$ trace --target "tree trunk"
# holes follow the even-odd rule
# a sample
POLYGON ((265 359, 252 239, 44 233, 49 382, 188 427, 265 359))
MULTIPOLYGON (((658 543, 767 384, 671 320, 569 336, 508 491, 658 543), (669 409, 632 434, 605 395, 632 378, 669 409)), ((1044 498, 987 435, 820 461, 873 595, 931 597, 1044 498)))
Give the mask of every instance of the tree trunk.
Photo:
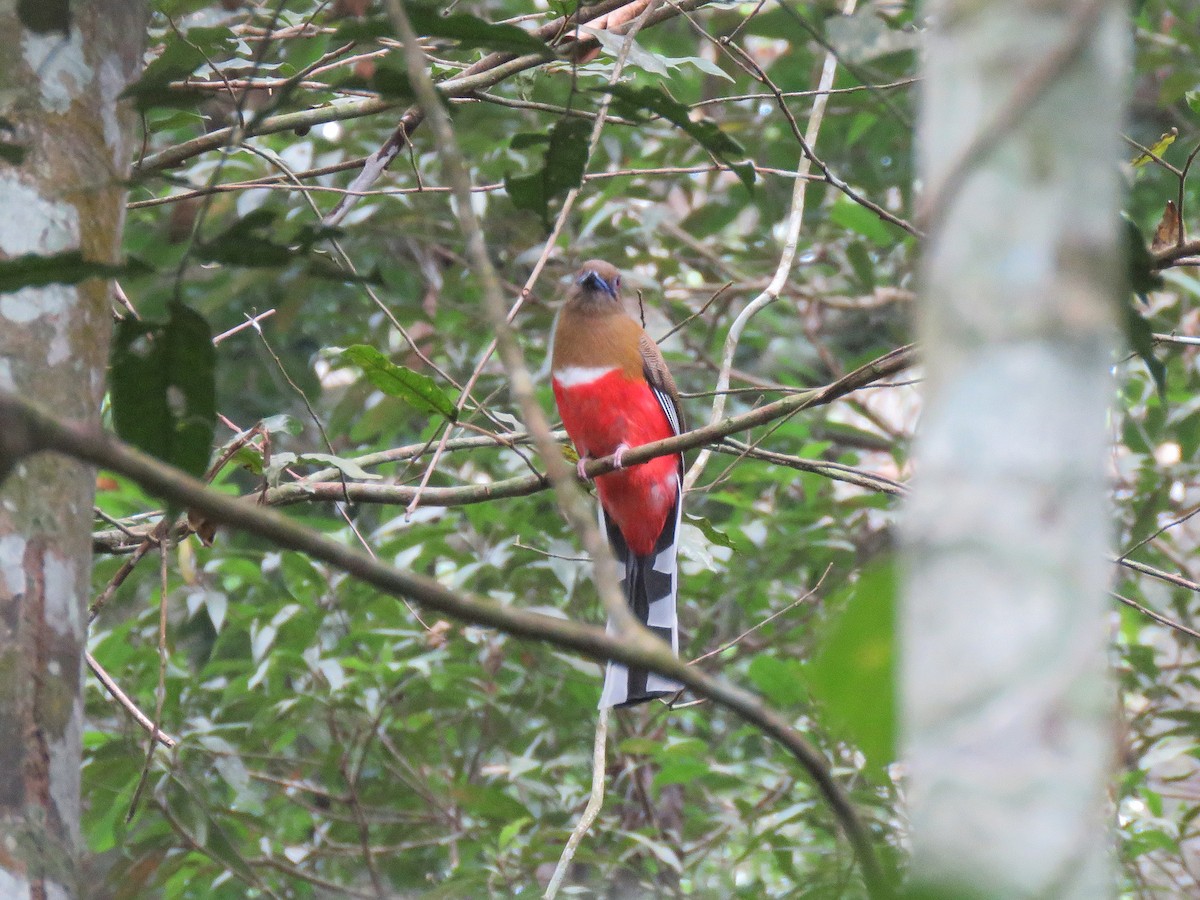
POLYGON ((925 407, 914 454, 916 475, 906 523, 906 582, 902 621, 904 722, 909 771, 914 880, 952 896, 1098 898, 1111 895, 1105 790, 1113 758, 1113 688, 1106 675, 1109 513, 1105 477, 1117 296, 1120 284, 1118 142, 1129 41, 1124 6, 1115 0, 1015 0, 1007 3, 931 0, 920 151, 929 236, 924 259, 919 331, 926 362, 925 407))
MULTIPOLYGON (((83 658, 90 575, 94 470, 62 457, 41 456, 21 463, 0 488, 0 898, 70 897, 79 893, 75 870, 79 847, 83 658)), ((118 254, 134 125, 129 114, 118 114, 118 96, 139 70, 146 23, 146 4, 133 0, 47 3, 14 4, 0 2, 0 142, 6 146, 0 166, 0 259, 81 250, 86 258, 113 262, 118 254)), ((94 279, 79 286, 50 285, 0 294, 0 391, 17 392, 72 420, 98 423, 112 318, 107 283, 94 279)))

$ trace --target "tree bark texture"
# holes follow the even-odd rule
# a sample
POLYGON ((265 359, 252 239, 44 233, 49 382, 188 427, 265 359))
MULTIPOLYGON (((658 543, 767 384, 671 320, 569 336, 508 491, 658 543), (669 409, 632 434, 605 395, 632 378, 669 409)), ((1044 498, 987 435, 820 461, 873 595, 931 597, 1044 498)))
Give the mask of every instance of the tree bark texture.
POLYGON ((932 0, 924 6, 930 18, 919 148, 929 236, 923 263, 920 332, 927 374, 924 412, 914 453, 916 474, 905 526, 906 573, 902 616, 902 674, 914 879, 950 896, 1100 898, 1111 894, 1106 788, 1112 765, 1114 692, 1106 673, 1109 513, 1105 472, 1118 299, 1123 280, 1118 244, 1119 146, 1129 42, 1124 6, 1116 0, 1016 0, 1004 3, 932 0))
MULTIPOLYGON (((87 596, 90 584, 93 469, 61 457, 44 455, 20 463, 0 488, 0 898, 66 898, 80 894, 75 872, 79 850, 83 662, 87 596)), ((143 0, 90 0, 70 3, 16 4, 15 0, 0 0, 0 137, 7 150, 0 167, 0 259, 80 250, 88 260, 117 260, 135 123, 117 98, 141 67, 147 10, 143 0)), ((98 423, 112 319, 108 284, 94 279, 77 286, 49 285, 0 294, 0 391, 14 391, 72 420, 98 423)))

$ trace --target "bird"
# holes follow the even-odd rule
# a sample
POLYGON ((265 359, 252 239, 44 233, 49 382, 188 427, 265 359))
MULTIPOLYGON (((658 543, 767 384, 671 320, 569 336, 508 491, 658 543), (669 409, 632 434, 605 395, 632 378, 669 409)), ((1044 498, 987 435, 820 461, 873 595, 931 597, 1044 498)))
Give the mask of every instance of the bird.
MULTIPOLYGON (((595 259, 584 263, 573 279, 553 329, 551 359, 552 388, 563 424, 577 451, 579 476, 586 479, 584 468, 589 460, 613 455, 615 470, 595 477, 601 527, 618 562, 624 596, 635 616, 678 655, 677 581, 677 551, 682 508, 683 454, 667 455, 627 467, 622 462, 626 450, 681 433, 684 425, 676 384, 656 343, 623 307, 620 272, 610 263, 595 259)), ((683 687, 677 681, 640 669, 608 661, 599 706, 603 708, 631 706, 678 693, 683 687)))

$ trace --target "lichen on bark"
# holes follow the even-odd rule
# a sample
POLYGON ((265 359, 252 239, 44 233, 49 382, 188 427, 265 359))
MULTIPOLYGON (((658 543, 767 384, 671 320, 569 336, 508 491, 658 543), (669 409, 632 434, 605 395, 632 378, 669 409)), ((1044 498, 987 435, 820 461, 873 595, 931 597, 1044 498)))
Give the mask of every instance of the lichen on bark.
MULTIPOLYGON (((43 457, 22 461, 0 485, 0 734, 0 867, 4 896, 73 896, 80 893, 73 874, 80 849, 80 772, 85 605, 90 579, 90 534, 94 471, 73 461, 43 457)), ((6 122, 6 138, 24 149, 24 159, 0 168, 0 206, 13 211, 0 226, 0 257, 78 249, 91 259, 110 261, 118 257, 133 129, 132 117, 116 108, 118 94, 139 70, 148 7, 142 0, 88 0, 72 4, 70 33, 32 31, 20 22, 13 4, 0 4, 0 115, 6 122)), ((16 391, 79 422, 97 422, 111 322, 108 284, 95 280, 75 286, 51 285, 0 295, 0 390, 16 391)))

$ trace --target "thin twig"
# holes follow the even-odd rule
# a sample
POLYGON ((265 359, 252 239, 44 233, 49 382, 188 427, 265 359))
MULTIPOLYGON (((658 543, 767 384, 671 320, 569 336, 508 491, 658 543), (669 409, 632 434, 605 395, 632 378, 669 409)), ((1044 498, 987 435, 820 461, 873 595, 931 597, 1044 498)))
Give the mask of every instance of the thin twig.
POLYGON ((1200 512, 1200 503, 1181 515, 1173 519, 1121 553, 1119 559, 1123 560, 1142 547, 1148 544, 1167 531, 1190 520, 1200 512))
POLYGON ((691 660, 689 664, 694 665, 711 657, 717 655, 734 646, 756 631, 810 599, 819 589, 832 568, 832 564, 829 564, 814 586, 789 605, 765 618, 726 643, 691 660))
POLYGON ((1154 269, 1159 270, 1178 265, 1192 265, 1188 258, 1200 256, 1200 240, 1194 240, 1168 247, 1154 254, 1154 269))
MULTIPOLYGON (((786 283, 796 256, 803 217, 807 184, 806 176, 811 172, 813 157, 811 152, 802 152, 797 168, 797 179, 794 186, 789 210, 785 237, 777 266, 768 286, 745 306, 732 323, 726 336, 716 388, 718 392, 723 392, 729 388, 730 372, 735 354, 745 327, 758 312, 776 300, 786 283)), ((826 106, 827 93, 819 93, 814 102, 802 148, 814 147, 819 134, 826 106)), ((690 490, 697 482, 711 457, 711 451, 702 450, 686 474, 684 481, 684 491, 690 490)), ((832 86, 836 69, 836 57, 830 52, 825 58, 817 90, 827 92, 832 86)), ((719 421, 724 416, 726 394, 717 393, 709 418, 710 425, 719 421)), ((853 12, 857 0, 845 0, 843 11, 847 15, 853 12)))
MULTIPOLYGON (((192 186, 189 182, 179 185, 188 189, 176 194, 129 202, 125 206, 130 210, 148 208, 180 202, 214 193, 228 193, 246 190, 271 190, 314 194, 325 193, 358 198, 376 196, 403 196, 421 194, 451 193, 453 189, 448 186, 418 184, 414 187, 396 187, 359 190, 321 184, 302 184, 302 179, 309 179, 358 167, 355 160, 350 162, 295 172, 293 179, 283 175, 268 175, 257 178, 208 186, 192 186)), ((586 182, 623 178, 676 175, 711 174, 736 171, 733 165, 711 160, 707 162, 683 166, 638 167, 587 173, 582 178, 586 182)), ((793 180, 798 177, 795 171, 766 166, 748 159, 745 163, 751 166, 756 175, 778 177, 793 180)), ((504 182, 489 182, 471 186, 472 193, 488 193, 506 190, 504 182)), ((239 147, 240 151, 255 152, 259 150, 249 144, 239 147)), ((812 181, 826 181, 823 176, 809 174, 806 178, 812 181)))
MULTIPOLYGON (((825 90, 782 91, 779 96, 786 98, 796 98, 838 95, 898 88, 910 86, 920 82, 919 78, 914 77, 881 84, 867 84, 844 88, 832 88, 825 90)), ((776 95, 772 93, 755 93, 749 94, 724 96, 698 101, 689 106, 694 109, 724 103, 756 100, 756 101, 776 99, 776 95)), ((730 43, 735 36, 731 34, 724 37, 724 43, 730 43)))
POLYGON ((1165 626, 1194 638, 1200 639, 1200 632, 1168 618, 1159 613, 1144 606, 1116 592, 1110 592, 1111 596, 1149 618, 1165 626))
POLYGON ((1167 343, 1185 346, 1200 346, 1200 337, 1185 336, 1170 334, 1161 334, 1155 333, 1153 336, 1154 341, 1160 343, 1167 343))
MULTIPOLYGON (((354 816, 360 841, 359 846, 363 862, 368 871, 377 900, 386 900, 388 893, 375 861, 370 842, 369 823, 361 805, 357 789, 357 773, 352 774, 346 758, 350 751, 349 746, 339 758, 338 765, 342 776, 347 786, 349 805, 354 816)), ((335 724, 331 719, 332 735, 339 743, 343 743, 335 724)), ((379 712, 383 715, 384 706, 379 712)))
POLYGON ((177 739, 167 734, 157 727, 124 692, 116 682, 89 652, 85 651, 85 660, 89 668, 110 696, 129 714, 132 719, 150 735, 153 740, 170 749, 177 745, 177 739))
POLYGON ((1115 558, 1111 560, 1123 567, 1189 590, 1200 594, 1200 584, 1175 573, 1167 572, 1133 560, 1122 558, 1115 558))
POLYGON ((774 452, 727 437, 722 443, 715 446, 713 451, 745 458, 751 458, 781 466, 820 475, 829 479, 896 496, 904 496, 907 492, 905 485, 881 475, 843 464, 824 460, 811 460, 796 456, 774 452))
POLYGON ((160 567, 160 589, 158 643, 159 666, 155 713, 151 725, 145 760, 126 815, 126 823, 131 822, 136 812, 141 795, 147 782, 159 735, 166 695, 166 671, 169 658, 167 647, 167 591, 168 583, 167 553, 168 541, 164 540, 159 541, 160 567))
POLYGON ((212 342, 216 346, 226 339, 250 327, 256 327, 264 320, 275 314, 276 310, 272 308, 248 318, 246 320, 232 328, 213 337, 212 342))
POLYGON ((656 343, 660 345, 676 333, 684 328, 693 321, 703 315, 714 302, 719 298, 734 284, 730 281, 725 284, 709 297, 707 301, 696 311, 674 326, 657 339, 656 343))
MULTIPOLYGON (((1178 168, 1164 160, 1161 156, 1148 147, 1140 143, 1127 135, 1123 134, 1121 136, 1124 141, 1136 149, 1149 160, 1154 162, 1174 175, 1178 178, 1183 178, 1183 172, 1178 168)), ((1135 165, 1141 160, 1135 160, 1135 165)))
MULTIPOLYGON (((145 535, 140 538, 140 542, 129 559, 124 562, 89 608, 89 623, 93 622, 100 612, 111 599, 113 595, 145 555, 152 547, 157 546, 167 537, 171 524, 165 517, 145 535)), ((130 534, 130 528, 118 526, 123 533, 130 534)))
POLYGON ((1177 192, 1177 210, 1180 225, 1177 236, 1176 245, 1181 246, 1185 243, 1186 237, 1184 225, 1185 203, 1185 187, 1187 178, 1193 163, 1200 152, 1200 143, 1198 143, 1189 154, 1180 173, 1177 192))
POLYGON ((605 707, 599 710, 595 734, 592 763, 593 769, 590 795, 582 815, 564 847, 549 883, 543 896, 543 900, 553 900, 557 893, 573 859, 577 848, 601 809, 604 793, 606 762, 606 745, 609 708, 605 707))

